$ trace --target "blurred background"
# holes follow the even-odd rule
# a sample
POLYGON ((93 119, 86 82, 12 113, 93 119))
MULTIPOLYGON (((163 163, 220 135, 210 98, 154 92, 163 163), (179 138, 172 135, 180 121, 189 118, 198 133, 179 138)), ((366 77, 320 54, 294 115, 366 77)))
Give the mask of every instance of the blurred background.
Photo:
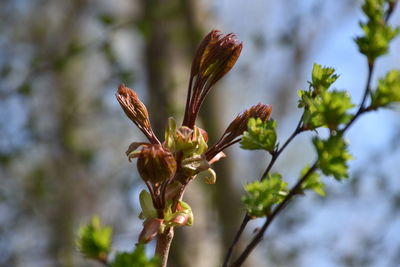
MULTIPOLYGON (((129 163, 124 153, 131 141, 145 141, 144 137, 124 115, 114 96, 117 87, 121 82, 135 90, 148 107, 153 127, 161 137, 168 117, 182 118, 192 56, 201 38, 212 29, 220 29, 225 33, 234 32, 244 45, 241 57, 235 67, 215 88, 203 106, 199 124, 208 131, 212 144, 238 113, 258 102, 272 104, 281 142, 289 136, 301 114, 297 107, 297 90, 307 88, 313 62, 334 67, 341 76, 335 84, 336 88, 349 90, 356 104, 360 101, 367 74, 366 60, 357 51, 353 38, 360 33, 358 22, 362 17, 359 0, 282 0, 278 1, 200 0, 144 0, 140 1, 120 0, 0 0, 0 266, 99 266, 83 259, 75 249, 74 240, 78 228, 94 214, 100 215, 104 223, 114 226, 113 250, 132 250, 141 229, 139 218, 138 195, 143 186, 134 163, 129 163)), ((400 266, 400 108, 365 115, 352 127, 347 136, 354 159, 350 165, 351 179, 338 183, 326 177, 327 197, 321 198, 312 193, 294 202, 275 222, 262 243, 247 261, 245 266, 366 266, 393 267, 400 266)), ((173 243, 169 266, 180 267, 192 266, 199 267, 219 266, 244 214, 240 201, 244 184, 259 178, 269 159, 265 153, 241 151, 237 146, 227 151, 228 157, 216 164, 217 185, 207 185, 200 181, 193 182, 184 197, 196 213, 194 226, 178 229, 173 243)), ((274 170, 280 172, 291 185, 305 164, 312 163, 315 157, 310 139, 312 132, 298 137, 277 162, 274 170)), ((373 84, 391 68, 400 68, 400 38, 392 43, 390 54, 378 60, 373 84)), ((249 226, 242 241, 248 240, 263 220, 255 220, 249 226)), ((395 26, 400 24, 399 9, 390 20, 395 26)))

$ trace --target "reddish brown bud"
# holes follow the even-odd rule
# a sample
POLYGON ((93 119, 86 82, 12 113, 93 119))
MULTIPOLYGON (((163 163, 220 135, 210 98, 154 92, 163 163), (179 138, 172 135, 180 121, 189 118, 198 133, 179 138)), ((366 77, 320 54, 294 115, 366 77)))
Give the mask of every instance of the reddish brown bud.
POLYGON ((253 106, 237 116, 229 125, 220 139, 217 143, 206 152, 206 157, 209 161, 213 159, 220 152, 224 149, 235 143, 241 140, 236 138, 242 135, 247 129, 247 123, 250 118, 259 118, 264 121, 268 120, 271 114, 272 110, 271 106, 260 103, 253 106))
POLYGON ((263 121, 264 121, 268 120, 270 116, 272 111, 272 107, 270 105, 266 105, 261 103, 258 104, 253 106, 237 116, 230 124, 226 130, 225 133, 231 133, 235 135, 235 137, 236 137, 243 134, 243 133, 247 128, 247 124, 249 119, 252 118, 259 118, 263 121))
POLYGON ((176 162, 172 154, 167 149, 160 145, 152 145, 144 145, 141 151, 138 155, 137 167, 140 174, 144 181, 149 181, 154 184, 159 183, 171 178, 175 173, 177 166, 176 162))
POLYGON ((213 30, 203 39, 197 51, 192 64, 188 96, 186 105, 185 116, 183 125, 193 128, 198 113, 201 105, 212 86, 228 72, 231 70, 239 57, 242 49, 242 43, 237 40, 235 35, 231 33, 226 35, 221 34, 221 32, 217 30, 213 30))
POLYGON ((139 99, 136 93, 131 89, 127 87, 122 83, 118 88, 116 95, 118 101, 128 118, 134 122, 137 126, 148 138, 152 143, 160 143, 154 134, 150 123, 149 118, 148 112, 145 106, 139 99))
POLYGON ((219 30, 213 30, 204 38, 199 47, 192 64, 192 71, 191 75, 194 76, 198 75, 204 77, 213 76, 212 85, 231 69, 236 62, 242 49, 242 43, 237 40, 235 35, 231 33, 224 36, 219 30))
POLYGON ((157 235, 160 231, 162 227, 163 221, 163 219, 153 218, 149 218, 151 219, 147 219, 143 224, 143 229, 140 234, 139 237, 139 244, 145 244, 149 242, 155 237, 157 236, 157 235))

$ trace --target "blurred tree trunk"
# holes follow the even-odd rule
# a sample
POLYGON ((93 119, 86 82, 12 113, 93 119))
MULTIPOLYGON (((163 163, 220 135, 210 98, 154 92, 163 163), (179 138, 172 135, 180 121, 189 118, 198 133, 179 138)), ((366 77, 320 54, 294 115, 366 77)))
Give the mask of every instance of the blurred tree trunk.
MULTIPOLYGON (((50 173, 54 188, 54 192, 51 192, 54 198, 49 216, 49 223, 51 234, 51 238, 49 246, 49 252, 52 258, 58 260, 56 265, 63 266, 74 266, 75 240, 74 228, 79 204, 84 197, 78 193, 84 184, 80 178, 86 178, 87 166, 81 159, 75 145, 76 132, 79 127, 82 108, 78 105, 79 93, 79 86, 76 82, 82 80, 85 74, 81 72, 81 80, 78 76, 73 80, 67 79, 70 77, 66 73, 68 69, 53 72, 53 81, 54 87, 47 88, 54 91, 52 100, 55 104, 55 135, 52 139, 50 153, 54 153, 49 159, 50 173)), ((62 26, 59 30, 60 34, 57 38, 60 38, 59 43, 68 44, 72 42, 75 36, 79 35, 79 17, 85 8, 86 1, 78 0, 74 0, 67 11, 71 16, 65 16, 62 26)))

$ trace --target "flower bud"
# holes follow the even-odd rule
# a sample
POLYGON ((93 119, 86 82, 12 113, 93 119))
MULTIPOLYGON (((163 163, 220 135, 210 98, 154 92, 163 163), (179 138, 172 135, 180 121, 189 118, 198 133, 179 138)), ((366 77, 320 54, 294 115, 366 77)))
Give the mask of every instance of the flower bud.
POLYGON ((144 145, 138 157, 137 166, 140 174, 144 181, 149 181, 154 184, 159 183, 171 178, 175 173, 177 165, 175 160, 173 156, 168 149, 163 147, 160 145, 152 145, 144 145))
POLYGON ((121 106, 128 118, 134 122, 137 126, 146 136, 152 143, 158 144, 160 143, 155 136, 150 123, 149 118, 148 112, 145 106, 139 99, 136 93, 131 89, 127 87, 122 83, 118 88, 116 95, 116 97, 121 106))
POLYGON ((213 30, 204 38, 198 49, 192 64, 192 76, 198 75, 204 78, 212 77, 210 87, 214 84, 234 66, 242 50, 242 43, 237 40, 235 35, 231 33, 226 35, 221 34, 221 32, 217 30, 213 30))
POLYGON ((174 119, 170 118, 165 134, 165 144, 173 153, 182 152, 184 158, 190 157, 194 155, 200 155, 204 154, 208 147, 206 141, 208 137, 207 133, 203 130, 195 126, 194 125, 194 129, 185 126, 177 127, 174 119))
POLYGON ((271 114, 272 110, 272 106, 259 103, 246 110, 241 114, 240 114, 231 122, 218 142, 207 151, 206 156, 207 160, 212 160, 220 152, 229 146, 241 140, 236 138, 240 136, 247 130, 247 124, 250 118, 258 118, 264 121, 268 120, 271 114))
POLYGON ((241 114, 236 117, 230 124, 226 130, 225 133, 232 133, 236 136, 235 137, 243 134, 243 133, 247 128, 247 124, 249 119, 252 118, 259 118, 263 121, 264 121, 268 120, 270 116, 272 111, 272 107, 269 105, 267 105, 260 103, 246 110, 241 114))
POLYGON ((227 73, 231 70, 239 57, 242 49, 242 43, 237 40, 235 35, 231 33, 232 34, 223 35, 219 30, 213 30, 202 41, 197 51, 192 63, 188 94, 183 125, 193 129, 197 115, 203 101, 213 85, 227 73))

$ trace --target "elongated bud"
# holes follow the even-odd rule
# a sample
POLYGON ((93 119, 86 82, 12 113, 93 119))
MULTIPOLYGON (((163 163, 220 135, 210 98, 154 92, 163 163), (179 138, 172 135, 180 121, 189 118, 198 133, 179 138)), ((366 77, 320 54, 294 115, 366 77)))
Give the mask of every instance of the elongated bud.
POLYGON ((261 103, 253 106, 237 116, 229 125, 220 139, 217 143, 206 152, 206 157, 208 161, 212 160, 220 152, 231 145, 241 140, 236 138, 242 135, 247 128, 247 123, 250 118, 259 118, 263 121, 268 120, 272 112, 272 108, 270 105, 266 105, 261 103))
POLYGON ((203 39, 197 51, 192 63, 188 94, 183 125, 193 129, 195 121, 201 105, 212 86, 228 72, 231 70, 239 57, 242 49, 242 43, 237 40, 235 35, 231 33, 224 36, 219 30, 213 30, 203 39))
POLYGON ((236 137, 242 135, 243 133, 247 128, 247 124, 249 119, 252 118, 259 118, 263 121, 264 121, 268 120, 272 112, 272 108, 270 105, 266 105, 261 103, 258 104, 253 106, 237 116, 230 124, 227 128, 225 132, 226 133, 231 133, 236 137))
POLYGON ((146 136, 152 143, 160 143, 155 136, 150 123, 149 118, 148 112, 145 106, 139 99, 136 93, 131 89, 127 87, 122 83, 118 88, 116 95, 118 101, 128 118, 134 122, 137 126, 146 136))
POLYGON ((175 173, 177 165, 173 155, 169 152, 167 148, 162 147, 162 145, 144 145, 141 151, 138 155, 138 159, 137 164, 138 170, 141 176, 144 181, 149 181, 154 184, 159 183, 171 178, 175 173))
POLYGON ((237 40, 235 35, 231 33, 224 36, 219 30, 213 30, 204 38, 199 47, 192 63, 191 76, 195 76, 198 75, 204 78, 212 76, 214 78, 209 82, 213 83, 209 86, 211 86, 230 70, 236 62, 242 49, 242 43, 237 40))

